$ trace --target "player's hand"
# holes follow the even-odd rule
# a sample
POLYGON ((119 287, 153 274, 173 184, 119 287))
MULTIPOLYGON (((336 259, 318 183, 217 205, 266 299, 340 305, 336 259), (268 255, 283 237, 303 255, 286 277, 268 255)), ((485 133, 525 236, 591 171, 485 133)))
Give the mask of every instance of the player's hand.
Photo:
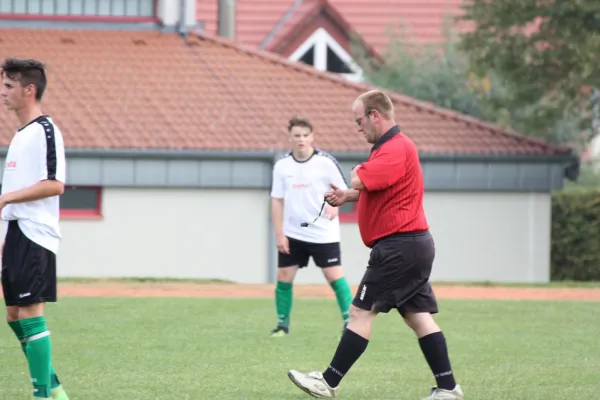
POLYGON ((339 209, 336 207, 330 206, 328 205, 325 212, 325 216, 330 220, 333 220, 339 216, 339 209))
POLYGON ((348 197, 345 190, 339 188, 333 184, 330 184, 331 190, 325 194, 325 198, 328 204, 334 207, 338 207, 346 203, 348 197))
POLYGON ((290 254, 289 247, 289 243, 288 238, 284 235, 282 235, 277 237, 277 241, 276 242, 278 251, 285 254, 290 254))

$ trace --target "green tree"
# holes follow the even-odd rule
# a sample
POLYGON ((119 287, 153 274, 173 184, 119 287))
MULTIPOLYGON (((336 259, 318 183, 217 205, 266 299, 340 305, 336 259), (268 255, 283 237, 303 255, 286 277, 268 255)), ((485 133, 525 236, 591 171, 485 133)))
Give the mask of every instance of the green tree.
POLYGON ((450 29, 445 30, 446 39, 442 46, 444 50, 440 52, 439 46, 428 45, 422 46, 414 46, 404 33, 396 34, 391 28, 388 33, 390 41, 382 63, 370 57, 364 48, 360 47, 358 40, 352 42, 353 57, 364 72, 366 82, 389 89, 423 101, 431 102, 439 106, 455 110, 464 114, 480 117, 484 117, 484 110, 480 101, 479 91, 489 92, 489 88, 486 89, 487 80, 478 80, 469 70, 469 60, 457 49, 455 37, 450 29))
POLYGON ((489 102, 492 107, 510 109, 510 126, 522 132, 538 135, 555 142, 587 142, 593 133, 591 121, 592 113, 591 90, 600 86, 600 65, 597 58, 600 53, 600 0, 466 0, 463 6, 466 12, 462 19, 474 22, 475 29, 462 35, 460 48, 468 53, 474 71, 480 76, 485 76, 493 71, 508 89, 503 96, 489 102))

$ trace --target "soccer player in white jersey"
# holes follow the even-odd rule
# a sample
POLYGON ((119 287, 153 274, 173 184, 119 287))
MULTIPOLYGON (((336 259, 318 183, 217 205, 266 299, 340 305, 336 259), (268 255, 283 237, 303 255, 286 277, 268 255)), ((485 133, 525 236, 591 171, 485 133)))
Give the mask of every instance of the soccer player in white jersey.
POLYGON ((44 303, 57 301, 56 256, 61 238, 59 227, 59 197, 64 191, 66 170, 63 139, 60 131, 49 116, 42 114, 40 104, 47 82, 45 68, 38 60, 7 58, 1 66, 2 87, 1 96, 7 109, 16 113, 21 127, 14 136, 9 146, 3 173, 0 200, 1 215, 7 226, 2 251, 2 274, 1 281, 7 312, 8 323, 20 342, 27 359, 33 388, 33 399, 69 400, 52 366, 50 334, 44 316, 44 303))
POLYGON ((292 150, 274 164, 271 195, 272 199, 272 215, 278 251, 278 264, 277 283, 275 291, 278 326, 270 334, 275 337, 289 335, 290 321, 293 298, 293 282, 299 268, 306 267, 311 256, 316 265, 321 268, 326 279, 335 293, 345 328, 349 317, 349 308, 353 297, 341 265, 340 236, 340 228, 337 208, 324 203, 324 196, 329 190, 332 183, 341 188, 348 187, 336 159, 327 153, 313 147, 313 128, 310 121, 302 116, 290 119, 288 128, 292 150))

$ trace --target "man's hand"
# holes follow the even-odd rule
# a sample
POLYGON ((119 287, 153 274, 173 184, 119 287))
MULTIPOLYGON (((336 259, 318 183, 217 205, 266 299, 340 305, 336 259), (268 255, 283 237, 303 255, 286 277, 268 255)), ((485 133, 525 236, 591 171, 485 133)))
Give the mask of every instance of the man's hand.
POLYGON ((348 199, 347 193, 342 189, 339 188, 333 184, 330 184, 331 190, 325 194, 325 198, 328 204, 334 207, 338 207, 346 203, 348 199))
POLYGON ((286 254, 290 254, 289 247, 289 242, 288 238, 284 235, 279 235, 276 240, 277 244, 277 248, 279 252, 286 254))

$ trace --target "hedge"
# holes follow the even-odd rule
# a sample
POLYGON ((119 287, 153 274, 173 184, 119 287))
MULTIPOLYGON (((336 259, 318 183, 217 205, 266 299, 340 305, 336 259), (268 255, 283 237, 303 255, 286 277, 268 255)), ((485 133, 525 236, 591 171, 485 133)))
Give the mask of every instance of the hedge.
POLYGON ((554 193, 552 197, 552 222, 551 245, 551 280, 556 281, 566 280, 581 281, 600 281, 600 189, 580 189, 566 190, 554 193))

